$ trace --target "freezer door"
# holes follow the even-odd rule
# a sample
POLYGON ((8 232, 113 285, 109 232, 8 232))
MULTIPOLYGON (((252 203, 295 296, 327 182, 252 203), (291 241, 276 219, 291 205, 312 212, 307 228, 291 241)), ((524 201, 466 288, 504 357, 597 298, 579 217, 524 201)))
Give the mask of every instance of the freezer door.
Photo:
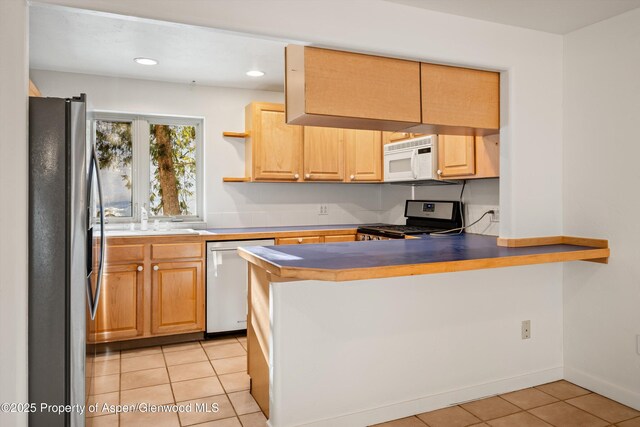
POLYGON ((248 267, 247 262, 237 254, 237 248, 241 246, 269 246, 275 244, 274 240, 256 240, 252 241, 214 242, 207 243, 207 333, 214 333, 247 329, 247 299, 248 267))

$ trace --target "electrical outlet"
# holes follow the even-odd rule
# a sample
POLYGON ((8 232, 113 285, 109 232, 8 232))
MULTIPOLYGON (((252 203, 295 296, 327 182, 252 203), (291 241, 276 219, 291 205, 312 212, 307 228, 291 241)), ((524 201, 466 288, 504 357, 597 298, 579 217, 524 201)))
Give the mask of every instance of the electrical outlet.
POLYGON ((319 215, 328 215, 328 205, 321 204, 320 206, 319 204, 319 215))
POLYGON ((524 320, 526 321, 522 321, 521 328, 521 337, 523 340, 526 339, 530 339, 531 337, 531 321, 529 320, 524 320))
POLYGON ((498 208, 494 209, 494 213, 492 214, 491 215, 490 222, 491 222, 495 223, 500 222, 500 212, 498 208))

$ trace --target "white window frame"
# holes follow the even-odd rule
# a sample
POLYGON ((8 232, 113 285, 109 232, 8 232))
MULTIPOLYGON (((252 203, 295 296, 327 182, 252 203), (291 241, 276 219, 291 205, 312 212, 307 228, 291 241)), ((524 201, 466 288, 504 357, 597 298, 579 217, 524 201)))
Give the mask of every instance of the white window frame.
POLYGON ((204 117, 199 117, 172 115, 146 114, 104 111, 94 111, 90 113, 92 143, 95 144, 96 133, 95 128, 95 122, 99 120, 128 122, 132 123, 132 213, 133 217, 108 217, 108 223, 128 223, 140 221, 140 207, 145 206, 149 212, 148 200, 150 192, 150 138, 149 125, 154 124, 177 125, 188 125, 196 127, 196 136, 195 140, 196 148, 196 182, 195 186, 196 194, 196 215, 182 215, 173 217, 164 215, 154 216, 149 213, 149 219, 156 220, 176 221, 182 223, 203 223, 205 218, 204 205, 205 188, 204 171, 204 145, 203 141, 204 129, 204 117))

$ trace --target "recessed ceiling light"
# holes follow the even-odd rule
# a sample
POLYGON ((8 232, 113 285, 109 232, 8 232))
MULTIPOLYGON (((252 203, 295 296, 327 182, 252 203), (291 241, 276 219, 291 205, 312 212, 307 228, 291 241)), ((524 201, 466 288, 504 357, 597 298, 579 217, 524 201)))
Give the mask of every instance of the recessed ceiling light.
POLYGON ((264 76, 265 73, 261 71, 257 70, 251 70, 247 72, 246 71, 246 75, 253 77, 259 77, 264 76))
POLYGON ((139 58, 134 58, 134 61, 139 64, 144 65, 157 65, 158 63, 158 61, 154 59, 141 57, 137 57, 139 58))

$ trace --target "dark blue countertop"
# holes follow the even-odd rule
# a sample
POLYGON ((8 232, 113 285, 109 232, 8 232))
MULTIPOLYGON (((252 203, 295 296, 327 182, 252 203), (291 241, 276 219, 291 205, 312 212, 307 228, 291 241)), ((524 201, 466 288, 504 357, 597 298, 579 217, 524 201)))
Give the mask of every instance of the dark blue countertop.
MULTIPOLYGON (((305 277, 300 271, 315 272, 319 274, 307 274, 308 278, 328 277, 324 280, 348 280, 339 278, 334 274, 350 270, 370 269, 372 273, 360 278, 385 277, 434 272, 453 271, 573 260, 595 258, 605 252, 596 253, 599 249, 593 247, 564 244, 522 247, 502 247, 497 245, 495 236, 467 234, 442 237, 424 236, 419 239, 355 242, 257 247, 243 247, 240 251, 244 258, 269 270, 273 273, 282 277, 305 277), (398 267, 421 265, 409 271, 398 267), (390 271, 374 273, 376 269, 386 269, 390 271), (490 260, 493 262, 484 262, 479 260, 490 260), (475 262, 471 264, 462 264, 471 261, 475 262), (505 263, 504 259, 513 258, 505 263), (593 251, 585 255, 584 251, 593 251), (391 274, 393 269, 398 274, 391 274)), ((351 274, 343 277, 356 277, 351 274)))

